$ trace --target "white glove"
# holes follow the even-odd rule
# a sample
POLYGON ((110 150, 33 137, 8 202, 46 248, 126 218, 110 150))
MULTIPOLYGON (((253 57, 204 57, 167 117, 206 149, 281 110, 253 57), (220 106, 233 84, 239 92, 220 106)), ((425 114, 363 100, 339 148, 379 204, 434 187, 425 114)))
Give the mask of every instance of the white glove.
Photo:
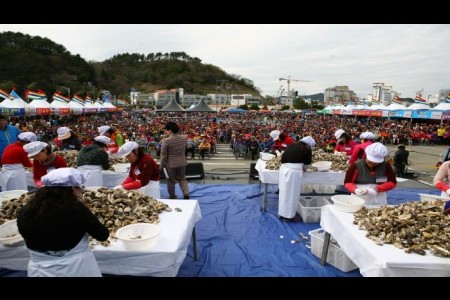
POLYGON ((378 192, 374 189, 372 188, 370 188, 367 190, 367 194, 373 196, 377 195, 378 192))
POLYGON ((450 189, 447 189, 446 191, 447 195, 449 195, 450 197, 450 189))
POLYGON ((367 194, 368 190, 367 192, 367 189, 362 188, 359 188, 355 189, 354 193, 357 195, 363 195, 367 194))
POLYGON ((122 189, 123 189, 123 186, 122 185, 118 185, 112 188, 115 190, 122 189))

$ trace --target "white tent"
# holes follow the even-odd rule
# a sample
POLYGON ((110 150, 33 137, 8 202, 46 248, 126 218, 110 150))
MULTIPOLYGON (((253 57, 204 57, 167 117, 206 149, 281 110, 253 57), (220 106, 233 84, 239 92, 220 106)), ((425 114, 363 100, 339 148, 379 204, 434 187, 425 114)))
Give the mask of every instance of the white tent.
POLYGON ((377 104, 373 105, 366 109, 371 110, 385 110, 386 108, 387 107, 382 104, 377 104))
POLYGON ((353 109, 359 110, 363 110, 368 109, 368 106, 367 105, 359 104, 353 109))
POLYGON ((75 95, 69 103, 69 106, 72 113, 78 115, 83 113, 84 103, 82 99, 76 96, 75 95))
POLYGON ((84 113, 97 113, 98 109, 97 108, 93 103, 91 98, 90 97, 86 97, 85 102, 84 109, 84 113))
POLYGON ((450 109, 450 103, 444 102, 442 102, 435 107, 430 110, 437 111, 449 111, 450 109))
POLYGON ((53 101, 51 104, 52 113, 54 114, 61 115, 69 114, 70 112, 69 99, 68 99, 65 97, 56 93, 53 96, 53 101))
POLYGON ((415 110, 413 111, 422 110, 430 110, 430 108, 428 104, 419 103, 415 103, 405 108, 405 110, 415 110))
POLYGON ((406 107, 403 105, 396 103, 392 103, 386 107, 385 110, 393 111, 396 110, 404 110, 406 107))

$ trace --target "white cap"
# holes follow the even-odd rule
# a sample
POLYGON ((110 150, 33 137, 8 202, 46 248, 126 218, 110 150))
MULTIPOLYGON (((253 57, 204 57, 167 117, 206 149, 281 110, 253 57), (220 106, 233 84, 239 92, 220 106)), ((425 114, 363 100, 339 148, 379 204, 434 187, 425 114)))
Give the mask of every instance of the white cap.
POLYGON ((382 144, 378 142, 377 142, 368 146, 365 150, 366 156, 369 161, 376 163, 380 163, 384 161, 386 156, 388 155, 388 151, 386 147, 382 144))
POLYGON ((270 132, 270 136, 274 139, 272 140, 276 140, 280 137, 278 136, 282 133, 278 130, 274 130, 270 132))
POLYGON ((81 186, 85 181, 85 176, 79 171, 73 168, 59 168, 49 172, 49 173, 41 177, 42 184, 46 186, 81 186))
POLYGON ((28 157, 33 157, 49 145, 47 143, 38 141, 35 141, 24 145, 23 148, 28 154, 28 157))
POLYGON ((128 141, 130 142, 127 142, 120 147, 116 155, 120 157, 124 157, 131 153, 131 152, 139 147, 138 143, 137 143, 133 141, 128 141))
POLYGON ((316 142, 315 141, 311 136, 305 136, 307 137, 303 137, 300 141, 304 142, 305 143, 311 147, 311 148, 315 147, 316 142))
POLYGON ((110 138, 109 138, 105 136, 101 135, 94 138, 95 142, 96 141, 104 144, 107 145, 110 143, 110 138))
POLYGON ((343 134, 345 133, 345 130, 341 129, 338 129, 335 133, 336 140, 337 139, 339 139, 342 135, 343 134))
POLYGON ((67 127, 61 127, 57 129, 58 139, 58 140, 62 140, 67 139, 71 136, 70 129, 67 127))
POLYGON ((375 139, 375 135, 371 132, 364 132, 360 134, 360 138, 363 139, 369 140, 373 140, 375 139))
POLYGON ((37 141, 37 137, 34 133, 30 132, 23 132, 18 135, 18 139, 25 142, 33 142, 37 141))
POLYGON ((104 135, 111 127, 106 125, 104 126, 102 126, 98 127, 98 131, 100 135, 104 135))

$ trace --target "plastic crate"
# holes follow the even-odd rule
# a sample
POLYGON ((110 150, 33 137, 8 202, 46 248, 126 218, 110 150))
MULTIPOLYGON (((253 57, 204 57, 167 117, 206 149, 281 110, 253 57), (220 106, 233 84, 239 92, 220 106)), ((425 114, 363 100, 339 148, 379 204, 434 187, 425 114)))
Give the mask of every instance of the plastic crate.
MULTIPOLYGON (((344 272, 348 272, 356 269, 359 267, 353 263, 343 251, 337 243, 332 243, 332 238, 331 236, 329 245, 327 258, 326 262, 340 270, 344 272)), ((309 231, 311 238, 311 250, 312 254, 321 259, 324 240, 325 231, 321 228, 315 230, 309 231)))
POLYGON ((450 200, 450 198, 439 196, 441 195, 427 194, 419 193, 420 199, 420 201, 427 201, 442 200, 446 201, 450 200))
POLYGON ((301 217, 304 223, 320 222, 321 207, 325 205, 331 204, 329 200, 322 196, 300 196, 299 203, 298 201, 297 211, 301 217))
POLYGON ((301 194, 308 194, 313 192, 313 185, 302 185, 301 188, 301 194))
POLYGON ((324 185, 320 184, 322 185, 313 185, 313 188, 316 193, 321 194, 335 194, 335 192, 337 185, 324 185))

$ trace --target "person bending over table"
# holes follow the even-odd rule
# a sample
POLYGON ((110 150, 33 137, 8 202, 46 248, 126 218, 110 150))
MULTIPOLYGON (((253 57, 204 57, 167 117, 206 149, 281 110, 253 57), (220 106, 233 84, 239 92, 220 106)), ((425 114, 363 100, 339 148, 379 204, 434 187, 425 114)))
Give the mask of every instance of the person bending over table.
POLYGON ((312 148, 315 144, 315 141, 310 137, 305 137, 299 142, 288 145, 281 157, 281 165, 279 173, 279 201, 278 214, 280 219, 284 221, 291 221, 295 216, 301 190, 301 185, 303 169, 304 166, 312 163, 312 148))
POLYGON ((390 164, 385 161, 388 151, 386 147, 378 142, 370 145, 365 149, 366 157, 351 164, 347 170, 344 182, 345 188, 350 192, 365 200, 365 205, 387 205, 387 196, 386 192, 393 189, 397 186, 396 178, 393 170, 390 164))

